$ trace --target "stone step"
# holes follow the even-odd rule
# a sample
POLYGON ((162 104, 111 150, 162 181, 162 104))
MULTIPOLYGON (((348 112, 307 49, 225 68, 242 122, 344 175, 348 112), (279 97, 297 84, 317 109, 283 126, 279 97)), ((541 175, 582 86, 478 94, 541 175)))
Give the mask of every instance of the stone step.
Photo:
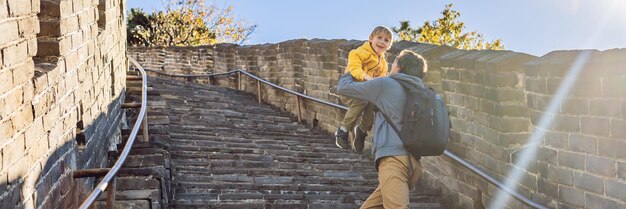
MULTIPOLYGON (((167 150, 171 175, 172 207, 179 208, 358 208, 378 185, 377 174, 371 159, 357 153, 337 148, 332 134, 295 123, 291 114, 257 102, 254 95, 224 88, 150 77, 151 85, 157 96, 153 97, 148 114, 154 121, 150 123, 151 134, 163 135, 168 137, 158 137, 150 142, 157 141, 167 150)), ((411 193, 411 208, 422 209, 439 209, 441 190, 431 190, 421 187, 411 193)), ((136 152, 146 156, 133 158, 130 165, 137 166, 149 166, 151 161, 159 157, 149 151, 136 152)))

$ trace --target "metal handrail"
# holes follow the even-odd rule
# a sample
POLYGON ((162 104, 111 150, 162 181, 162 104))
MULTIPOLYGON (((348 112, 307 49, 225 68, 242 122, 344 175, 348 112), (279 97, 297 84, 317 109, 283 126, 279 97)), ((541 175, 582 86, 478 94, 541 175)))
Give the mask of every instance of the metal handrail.
MULTIPOLYGON (((444 154, 467 168, 490 183, 494 184, 497 187, 505 191, 511 195, 516 199, 527 205, 531 206, 538 209, 548 209, 548 208, 540 204, 533 201, 516 191, 506 186, 493 177, 488 174, 484 171, 471 163, 465 160, 453 153, 445 149, 444 154)), ((163 72, 156 70, 146 69, 146 71, 153 72, 174 77, 212 77, 224 75, 229 75, 235 73, 242 73, 258 81, 266 84, 276 88, 319 103, 338 108, 346 110, 348 109, 347 107, 337 104, 325 101, 306 95, 294 91, 283 87, 265 80, 251 73, 241 69, 233 70, 224 73, 206 74, 187 75, 179 74, 172 74, 163 72)))
POLYGON ((102 179, 96 187, 82 203, 79 208, 82 209, 86 209, 91 206, 98 197, 109 185, 111 181, 115 176, 118 172, 128 156, 134 142, 138 133, 140 126, 143 125, 144 133, 145 134, 148 127, 144 125, 147 108, 147 77, 146 73, 141 65, 132 58, 128 57, 129 61, 138 69, 142 77, 141 108, 138 117, 128 138, 127 142, 124 147, 119 157, 113 166, 110 170, 102 179))

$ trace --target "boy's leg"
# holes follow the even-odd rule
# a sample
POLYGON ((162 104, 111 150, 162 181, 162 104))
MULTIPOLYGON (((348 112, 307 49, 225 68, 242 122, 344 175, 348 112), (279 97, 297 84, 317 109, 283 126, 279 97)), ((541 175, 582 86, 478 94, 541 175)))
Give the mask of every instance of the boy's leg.
POLYGON ((373 125, 374 115, 374 107, 376 107, 372 104, 368 104, 370 105, 367 105, 363 112, 363 118, 359 126, 362 131, 367 132, 371 130, 373 125))
POLYGON ((348 138, 348 133, 354 126, 360 115, 367 104, 367 102, 362 101, 354 99, 347 98, 345 97, 341 97, 342 101, 348 106, 348 110, 344 116, 343 120, 340 122, 340 126, 335 134, 336 140, 336 145, 341 148, 348 149, 350 145, 348 138))
POLYGON ((348 110, 344 116, 343 120, 339 124, 349 130, 353 129, 358 119, 361 115, 367 106, 368 102, 360 100, 348 98, 346 97, 341 97, 343 103, 347 105, 348 106, 348 110))
POLYGON ((355 127, 354 131, 355 135, 354 144, 355 149, 357 152, 361 152, 363 150, 364 146, 365 139, 367 136, 367 132, 370 131, 373 125, 374 111, 374 105, 372 104, 368 104, 365 108, 363 112, 363 116, 361 121, 358 126, 355 127))

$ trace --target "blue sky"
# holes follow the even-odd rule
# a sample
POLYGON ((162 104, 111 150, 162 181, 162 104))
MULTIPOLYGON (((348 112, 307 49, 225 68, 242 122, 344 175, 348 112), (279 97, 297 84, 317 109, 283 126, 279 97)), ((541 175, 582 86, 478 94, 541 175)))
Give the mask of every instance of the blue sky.
MULTIPOLYGON (((347 39, 366 40, 371 30, 378 25, 384 25, 389 27, 398 26, 400 20, 409 20, 415 26, 421 25, 424 21, 438 19, 446 4, 453 3, 453 8, 461 13, 460 20, 466 23, 466 31, 477 31, 483 34, 486 40, 501 39, 506 49, 540 56, 555 50, 626 48, 626 0, 526 0, 522 1, 506 0, 487 0, 465 1, 435 0, 317 0, 313 1, 297 0, 216 0, 215 4, 221 7, 232 5, 236 16, 258 26, 246 44, 276 43, 298 38, 347 39)), ((148 0, 127 0, 128 8, 142 7, 146 11, 162 8, 160 1, 148 0)))

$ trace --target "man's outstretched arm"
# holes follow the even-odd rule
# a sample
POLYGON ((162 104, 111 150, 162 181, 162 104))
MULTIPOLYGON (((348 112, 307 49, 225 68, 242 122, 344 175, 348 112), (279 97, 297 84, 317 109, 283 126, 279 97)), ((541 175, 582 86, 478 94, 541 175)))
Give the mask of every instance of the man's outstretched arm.
POLYGON ((376 101, 381 90, 382 86, 382 79, 374 79, 369 81, 363 82, 355 82, 353 77, 349 73, 345 73, 339 80, 337 88, 337 92, 341 95, 361 100, 367 101, 372 103, 376 101))

